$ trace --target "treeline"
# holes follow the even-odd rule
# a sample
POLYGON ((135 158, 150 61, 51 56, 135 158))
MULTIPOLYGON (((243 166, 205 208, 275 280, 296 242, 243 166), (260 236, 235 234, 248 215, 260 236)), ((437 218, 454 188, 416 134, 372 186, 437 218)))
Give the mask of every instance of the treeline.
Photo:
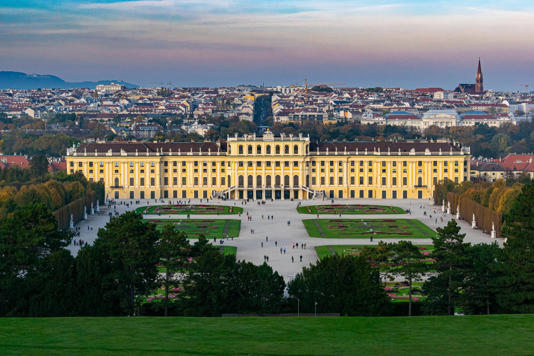
POLYGON ((275 123, 270 129, 277 135, 283 133, 287 135, 290 134, 297 136, 301 133, 306 136, 309 135, 312 145, 326 141, 340 141, 345 140, 349 141, 360 140, 392 140, 413 139, 420 138, 421 134, 416 130, 411 128, 396 126, 374 125, 363 125, 357 122, 353 122, 345 123, 341 122, 330 125, 326 125, 321 122, 308 121, 301 124, 293 123, 275 123))
POLYGON ((257 266, 250 263, 236 261, 234 256, 224 256, 203 237, 191 246, 184 234, 169 225, 161 232, 133 211, 111 219, 105 228, 99 230, 98 237, 93 245, 85 245, 74 258, 65 248, 70 242, 71 236, 58 230, 54 216, 41 204, 32 204, 19 209, 13 214, 0 222, 0 254, 3 258, 0 264, 0 315, 5 316, 139 315, 144 314, 164 314, 167 310, 176 315, 191 315, 208 316, 234 312, 276 312, 283 301, 284 280, 267 265, 257 266), (161 303, 149 302, 151 294, 156 293, 161 286, 165 289, 167 298, 161 303), (158 274, 158 266, 165 269, 165 274, 158 274), (180 290, 180 297, 176 298, 174 290, 180 290))
POLYGON ((491 158, 495 158, 502 157, 509 153, 525 153, 534 152, 534 136, 530 134, 534 131, 534 123, 530 120, 519 121, 518 125, 507 124, 500 127, 489 127, 486 125, 479 125, 471 127, 457 127, 441 128, 434 126, 430 127, 424 131, 424 137, 435 139, 440 138, 447 138, 455 140, 459 142, 464 146, 469 146, 471 150, 471 154, 476 157, 481 156, 491 158))
POLYGON ((459 234, 460 230, 453 221, 443 229, 438 229, 438 237, 434 242, 437 274, 433 276, 424 284, 423 291, 427 296, 426 305, 431 313, 452 313, 456 310, 471 314, 484 313, 534 313, 534 182, 529 182, 523 186, 504 218, 502 233, 506 240, 502 249, 495 245, 470 245, 463 242, 465 234, 459 234))
POLYGON ((21 208, 33 204, 41 204, 47 209, 56 213, 56 217, 62 229, 66 229, 70 221, 70 214, 76 210, 77 222, 83 214, 83 206, 95 204, 98 199, 103 204, 105 187, 99 182, 88 182, 82 174, 68 175, 63 171, 53 175, 36 174, 34 169, 5 168, 0 170, 0 219, 4 218, 21 208), (61 214, 62 209, 70 205, 76 205, 76 208, 70 206, 67 213, 61 214))
MULTIPOLYGON (((525 183, 529 183, 529 179, 519 181, 511 179, 506 181, 500 180, 493 182, 484 182, 474 183, 466 181, 458 184, 448 180, 442 181, 435 186, 434 201, 435 205, 441 205, 442 201, 448 201, 447 194, 450 192, 457 194, 461 200, 462 197, 473 201, 491 210, 505 215, 508 213, 525 183)), ((451 207, 455 209, 456 205, 451 207)))
POLYGON ((419 248, 406 241, 393 244, 380 244, 375 248, 364 248, 359 256, 330 256, 304 269, 287 286, 288 295, 284 296, 286 286, 281 276, 266 264, 256 266, 223 254, 203 238, 191 246, 185 234, 169 223, 161 232, 133 211, 111 219, 106 226, 98 231, 98 237, 93 245, 84 246, 75 258, 65 249, 72 237, 58 230, 57 223, 50 211, 42 204, 32 204, 21 207, 0 222, 0 315, 13 316, 134 315, 172 315, 215 316, 231 313, 245 314, 296 313, 338 313, 342 315, 363 315, 438 314, 534 313, 534 183, 530 182, 523 187, 506 216, 503 231, 507 241, 501 249, 495 244, 470 245, 464 241, 465 236, 454 220, 443 228, 437 228, 431 264, 423 257, 419 248), (411 297, 415 282, 424 280, 421 291, 424 300, 414 303, 391 303, 382 284, 382 277, 399 277, 408 282, 411 297))
POLYGON ((2 135, 0 142, 0 151, 4 154, 20 154, 32 156, 39 154, 56 157, 61 157, 65 155, 68 147, 72 147, 73 144, 79 142, 79 140, 63 134, 46 134, 41 136, 30 134, 15 130, 2 135))

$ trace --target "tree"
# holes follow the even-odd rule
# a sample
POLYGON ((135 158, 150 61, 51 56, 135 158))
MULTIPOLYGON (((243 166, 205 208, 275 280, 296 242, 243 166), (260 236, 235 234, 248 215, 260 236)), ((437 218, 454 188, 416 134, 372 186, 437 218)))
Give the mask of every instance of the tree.
POLYGON ((508 239, 504 246, 502 260, 502 274, 500 281, 501 292, 497 296, 498 302, 502 307, 511 312, 530 313, 534 313, 534 182, 529 182, 523 186, 521 193, 517 197, 509 212, 505 217, 505 222, 502 231, 502 235, 508 239))
POLYGON ((419 280, 424 272, 427 270, 426 265, 421 261, 423 257, 418 247, 413 245, 410 241, 400 241, 395 244, 391 244, 391 249, 393 252, 393 257, 391 261, 390 273, 404 278, 408 282, 409 292, 409 302, 408 315, 412 316, 412 298, 413 282, 419 280))
POLYGON ((30 162, 31 170, 34 175, 38 177, 42 177, 44 175, 48 172, 48 161, 45 155, 37 155, 32 158, 30 162))
POLYGON ((120 294, 120 304, 123 311, 129 315, 134 315, 136 304, 135 298, 136 294, 147 294, 156 286, 157 270, 156 265, 159 261, 156 245, 159 235, 155 229, 155 225, 144 221, 140 215, 133 212, 128 212, 110 220, 103 229, 99 230, 95 246, 102 249, 107 255, 113 279, 120 294))
POLYGON ((495 310, 496 306, 497 290, 496 291, 499 269, 500 265, 498 261, 501 250, 495 242, 494 244, 481 244, 470 246, 466 251, 468 263, 465 273, 464 287, 461 296, 465 311, 470 314, 490 314, 491 310, 495 310))
POLYGON ((445 307, 447 314, 452 315, 454 312, 455 303, 460 299, 460 292, 463 284, 464 272, 467 261, 465 252, 469 244, 464 243, 465 234, 460 234, 460 229, 455 220, 451 220, 444 228, 437 228, 437 235, 433 240, 434 249, 433 255, 436 260, 434 265, 437 271, 437 275, 431 277, 425 283, 423 288, 427 297, 427 301, 433 309, 437 307, 439 309, 445 307))
POLYGON ((344 256, 335 255, 322 259, 315 264, 305 268, 288 285, 290 295, 299 300, 302 309, 309 312, 313 312, 316 305, 318 310, 322 312, 339 313, 346 315, 377 315, 382 314, 389 301, 381 284, 379 271, 371 267, 369 263, 362 257, 344 256))
POLYGON ((173 224, 166 224, 163 229, 159 240, 157 246, 160 259, 160 263, 165 269, 163 283, 165 288, 164 311, 164 315, 168 316, 168 307, 169 289, 172 284, 177 283, 174 277, 176 272, 183 268, 187 265, 191 250, 190 245, 184 232, 178 232, 173 224))
POLYGON ((203 249, 202 255, 196 257, 195 262, 192 266, 184 283, 184 302, 186 306, 185 311, 186 315, 207 316, 218 316, 224 313, 257 313, 278 312, 282 302, 285 285, 283 278, 269 266, 265 264, 258 266, 248 262, 241 261, 237 262, 234 256, 226 256, 220 253, 217 248, 203 249))
POLYGON ((23 314, 28 309, 23 297, 28 287, 26 277, 36 272, 43 260, 49 255, 69 244, 71 238, 70 234, 58 231, 57 220, 43 204, 33 204, 17 208, 13 214, 4 219, 0 223, 0 315, 12 315, 23 314))
POLYGON ((75 259, 68 250, 60 249, 49 254, 40 261, 36 270, 28 274, 25 279, 25 295, 18 298, 27 300, 27 316, 69 316, 75 314, 79 293, 83 293, 84 289, 76 288, 76 280, 75 259))

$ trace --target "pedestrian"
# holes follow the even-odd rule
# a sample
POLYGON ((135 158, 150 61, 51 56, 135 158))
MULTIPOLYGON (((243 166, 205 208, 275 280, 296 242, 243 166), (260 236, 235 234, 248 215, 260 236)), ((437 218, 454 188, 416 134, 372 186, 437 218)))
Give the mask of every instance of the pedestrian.
POLYGON ((283 249, 281 247, 280 249, 280 254, 284 253, 283 252, 283 249))
POLYGON ((261 242, 261 248, 263 248, 263 242, 261 242))
POLYGON ((284 254, 286 254, 286 248, 284 248, 283 251, 284 254))
POLYGON ((277 241, 275 241, 275 248, 277 245, 277 241))
POLYGON ((303 257, 304 256, 300 255, 300 262, 302 262, 303 257))
POLYGON ((266 236, 266 242, 268 242, 268 236, 266 236))
POLYGON ((292 263, 294 263, 294 257, 293 256, 291 257, 292 263))

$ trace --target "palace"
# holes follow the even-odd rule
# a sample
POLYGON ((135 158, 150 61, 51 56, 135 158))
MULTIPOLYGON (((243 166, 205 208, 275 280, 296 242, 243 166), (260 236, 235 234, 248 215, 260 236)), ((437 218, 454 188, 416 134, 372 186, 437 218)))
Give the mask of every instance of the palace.
POLYGON ((316 197, 341 198, 419 199, 431 197, 435 183, 447 179, 457 182, 469 180, 470 168, 470 154, 468 148, 462 148, 446 142, 334 142, 320 143, 312 148, 308 137, 288 135, 277 137, 268 131, 261 137, 251 135, 228 137, 226 147, 214 142, 168 143, 135 142, 87 143, 68 150, 66 158, 68 173, 82 172, 89 181, 104 181, 107 197, 116 199, 197 198, 222 197, 228 199, 308 199, 316 197))

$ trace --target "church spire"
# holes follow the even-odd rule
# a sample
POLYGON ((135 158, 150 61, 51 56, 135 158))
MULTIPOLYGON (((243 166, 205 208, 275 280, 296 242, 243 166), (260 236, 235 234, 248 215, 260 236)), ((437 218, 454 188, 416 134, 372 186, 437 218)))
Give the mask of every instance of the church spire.
POLYGON ((483 81, 483 76, 481 68, 481 61, 479 56, 478 64, 478 68, 476 76, 475 89, 475 93, 479 94, 484 92, 483 81))

